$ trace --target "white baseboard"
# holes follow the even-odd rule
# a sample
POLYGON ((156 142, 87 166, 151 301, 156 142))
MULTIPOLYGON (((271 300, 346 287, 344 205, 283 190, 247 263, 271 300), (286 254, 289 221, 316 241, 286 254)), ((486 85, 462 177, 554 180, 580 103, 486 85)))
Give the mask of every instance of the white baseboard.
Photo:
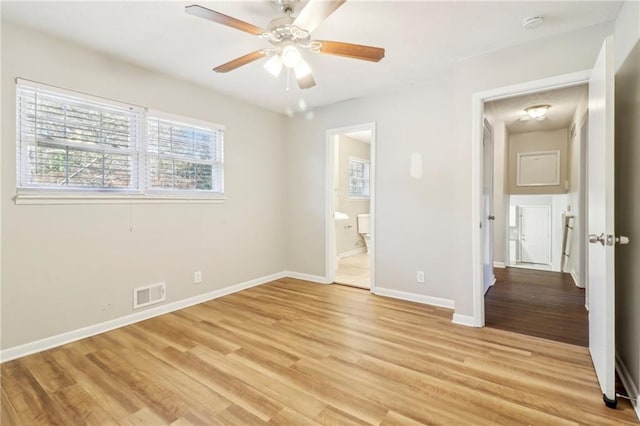
POLYGON ((618 353, 616 353, 616 370, 624 387, 626 391, 628 396, 632 398, 636 398, 636 401, 631 400, 632 405, 639 420, 640 420, 640 402, 637 398, 639 397, 638 385, 634 383, 628 370, 626 366, 620 357, 618 353))
POLYGON ((8 361, 39 352, 112 330, 141 321, 188 307, 270 282, 290 275, 284 272, 269 275, 188 298, 136 312, 128 315, 42 339, 6 349, 0 351, 0 363, 8 361))
POLYGON ((577 276, 574 270, 571 270, 569 273, 573 280, 576 287, 583 288, 585 287, 579 283, 577 276))
POLYGON ((454 309, 454 301, 447 299, 429 296, 413 293, 384 288, 376 287, 372 292, 377 295, 382 296, 404 300, 425 304, 445 308, 454 309))
POLYGON ((504 262, 494 261, 493 263, 493 267, 496 268, 506 268, 506 266, 504 262))
POLYGON ((476 322, 474 317, 473 316, 463 315, 455 313, 454 314, 452 319, 452 323, 465 326, 472 327, 480 327, 476 322))
POLYGON ((309 281, 322 284, 330 284, 326 277, 315 275, 290 271, 284 271, 283 276, 302 280, 309 281))
POLYGON ((362 247, 357 249, 352 250, 342 253, 338 254, 338 259, 341 259, 362 253, 366 253, 367 249, 366 247, 362 247))

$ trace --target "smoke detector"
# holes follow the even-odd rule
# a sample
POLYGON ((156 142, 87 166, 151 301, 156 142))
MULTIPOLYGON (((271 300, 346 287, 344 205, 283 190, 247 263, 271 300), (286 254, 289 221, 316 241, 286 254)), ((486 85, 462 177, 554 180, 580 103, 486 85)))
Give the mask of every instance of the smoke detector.
POLYGON ((522 20, 522 26, 523 28, 531 30, 536 28, 542 25, 544 21, 544 17, 540 16, 532 16, 534 17, 529 17, 522 20))

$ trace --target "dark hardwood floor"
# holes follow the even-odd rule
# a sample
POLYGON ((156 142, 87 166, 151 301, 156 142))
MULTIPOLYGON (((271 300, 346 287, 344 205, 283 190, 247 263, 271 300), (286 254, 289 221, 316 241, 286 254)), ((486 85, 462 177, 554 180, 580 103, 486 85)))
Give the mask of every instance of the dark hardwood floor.
POLYGON ((485 326, 586 347, 588 346, 588 313, 585 308, 585 291, 575 286, 570 274, 563 273, 514 268, 495 269, 496 283, 485 295, 485 326))

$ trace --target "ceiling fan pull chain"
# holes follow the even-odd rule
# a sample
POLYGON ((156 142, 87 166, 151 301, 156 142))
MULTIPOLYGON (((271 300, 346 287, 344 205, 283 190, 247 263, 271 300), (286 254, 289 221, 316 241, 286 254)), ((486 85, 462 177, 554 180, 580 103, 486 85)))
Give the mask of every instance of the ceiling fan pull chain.
POLYGON ((289 92, 290 90, 290 81, 291 69, 287 67, 286 70, 286 91, 289 92))

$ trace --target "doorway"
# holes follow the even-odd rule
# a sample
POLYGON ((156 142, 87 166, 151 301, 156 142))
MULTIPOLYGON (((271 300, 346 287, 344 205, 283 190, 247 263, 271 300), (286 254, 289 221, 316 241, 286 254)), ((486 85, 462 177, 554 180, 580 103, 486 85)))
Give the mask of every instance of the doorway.
MULTIPOLYGON (((475 177, 472 189, 472 219, 473 231, 472 235, 473 299, 473 317, 465 321, 466 324, 481 327, 485 326, 484 269, 484 243, 482 225, 485 221, 483 206, 483 188, 486 171, 483 164, 482 141, 484 130, 483 122, 486 117, 486 104, 493 101, 510 99, 525 95, 533 95, 558 89, 569 88, 586 84, 589 80, 591 69, 579 72, 487 91, 474 94, 473 102, 473 126, 474 130, 472 140, 472 173, 475 177)), ((513 235, 509 227, 509 208, 494 207, 496 227, 501 235, 495 239, 497 247, 502 247, 506 254, 513 235)), ((508 158, 494 159, 495 167, 503 167, 515 185, 517 178, 517 167, 510 167, 508 158)), ((493 194, 498 198, 509 199, 509 182, 500 182, 501 187, 493 194)), ((566 180, 558 176, 560 192, 565 192, 566 180)), ((501 263, 494 258, 494 266, 508 266, 508 257, 501 263)), ((537 187, 533 181, 534 185, 527 186, 527 178, 531 177, 529 173, 524 173, 526 187, 537 187)), ((504 131, 494 127, 494 137, 504 131)), ((532 125, 533 121, 529 123, 523 121, 518 124, 523 126, 532 125)), ((526 159, 537 161, 535 157, 526 159)), ((511 163, 515 164, 517 158, 511 163)))
POLYGON ((374 286, 375 216, 375 123, 365 124, 333 129, 327 131, 326 231, 326 272, 327 280, 332 283, 373 290, 374 286))
MULTIPOLYGON (((587 86, 583 84, 494 100, 485 104, 485 121, 500 131, 496 131, 494 156, 500 167, 492 167, 484 153, 483 201, 487 182, 501 182, 492 191, 502 196, 496 197, 491 212, 483 212, 499 222, 494 235, 486 235, 493 230, 489 226, 483 233, 485 256, 492 247, 487 240, 497 240, 492 268, 495 278, 493 287, 485 294, 485 322, 487 326, 584 346, 588 345, 588 322, 584 290, 577 287, 568 271, 578 271, 578 250, 571 250, 569 243, 573 240, 575 247, 581 244, 574 225, 583 210, 579 205, 584 187, 579 182, 580 170, 585 167, 580 161, 580 140, 574 129, 578 128, 587 106, 588 93, 587 86), (497 250, 499 244, 504 244, 503 250, 497 250)), ((488 144, 483 140, 483 150, 488 144)))

